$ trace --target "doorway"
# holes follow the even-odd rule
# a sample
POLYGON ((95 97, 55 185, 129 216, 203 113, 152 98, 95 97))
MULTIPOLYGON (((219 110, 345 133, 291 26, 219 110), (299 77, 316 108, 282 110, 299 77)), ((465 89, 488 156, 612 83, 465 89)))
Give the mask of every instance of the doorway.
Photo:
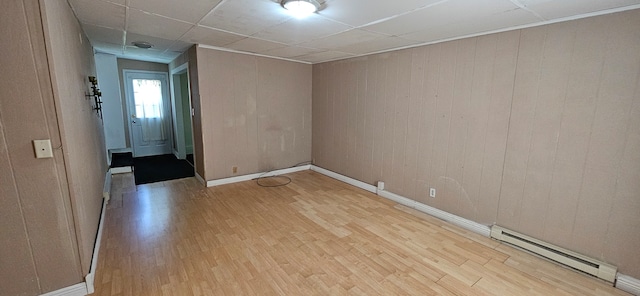
POLYGON ((193 112, 191 104, 188 70, 188 64, 185 63, 171 71, 171 83, 172 103, 171 105, 173 110, 174 134, 175 135, 173 144, 174 154, 178 159, 185 159, 195 167, 193 148, 193 137, 192 118, 193 112))
POLYGON ((170 108, 168 91, 167 74, 160 72, 136 71, 124 70, 128 116, 129 136, 134 158, 138 157, 169 154, 172 152, 171 145, 173 136, 171 131, 170 108))

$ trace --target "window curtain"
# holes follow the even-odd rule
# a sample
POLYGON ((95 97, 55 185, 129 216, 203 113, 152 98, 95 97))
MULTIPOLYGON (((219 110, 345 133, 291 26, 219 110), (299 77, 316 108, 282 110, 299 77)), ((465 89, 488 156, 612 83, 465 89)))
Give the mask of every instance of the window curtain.
POLYGON ((166 140, 165 121, 165 116, 163 113, 163 107, 161 81, 159 80, 135 79, 133 81, 136 110, 136 116, 141 123, 142 137, 143 141, 151 141, 166 140))

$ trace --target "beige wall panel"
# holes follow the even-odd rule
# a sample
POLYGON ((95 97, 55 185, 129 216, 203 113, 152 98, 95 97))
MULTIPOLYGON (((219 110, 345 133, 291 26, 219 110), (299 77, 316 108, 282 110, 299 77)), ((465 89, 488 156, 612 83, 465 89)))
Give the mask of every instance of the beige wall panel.
POLYGON ((437 178, 434 176, 432 168, 435 161, 434 154, 436 130, 435 129, 436 123, 439 118, 437 111, 438 89, 438 83, 440 75, 442 50, 442 46, 439 44, 427 47, 423 47, 425 51, 425 57, 424 70, 422 86, 422 98, 423 102, 420 106, 421 111, 419 121, 419 144, 417 148, 418 154, 418 168, 415 187, 416 187, 416 199, 432 206, 434 199, 429 197, 428 192, 431 187, 435 187, 437 178))
POLYGON ((602 72, 595 113, 585 167, 583 185, 575 222, 578 227, 574 231, 574 244, 585 247, 583 251, 592 256, 601 256, 608 228, 607 222, 615 213, 611 212, 616 191, 617 180, 620 176, 619 171, 629 131, 630 116, 637 89, 637 78, 640 74, 640 35, 637 30, 639 22, 635 19, 619 17, 610 21, 614 31, 609 31, 608 47, 602 72))
POLYGON ((618 171, 618 179, 606 236, 606 244, 602 254, 609 254, 611 262, 619 262, 618 267, 622 270, 637 270, 632 276, 639 278, 637 268, 640 264, 640 256, 628 255, 637 253, 637 249, 640 244, 640 235, 636 235, 640 227, 640 199, 637 194, 640 190, 640 166, 637 166, 640 162, 640 75, 636 83, 636 90, 630 116, 630 120, 627 127, 628 131, 625 147, 618 171))
POLYGON ((357 80, 357 98, 356 113, 357 119, 355 129, 356 144, 355 153, 355 175, 360 176, 365 180, 368 178, 370 173, 369 166, 370 145, 367 137, 369 133, 370 129, 367 128, 367 110, 366 106, 370 103, 370 99, 367 95, 367 64, 366 59, 353 59, 357 80))
POLYGON ((467 190, 463 185, 464 173, 465 151, 472 148, 467 146, 467 133, 469 128, 471 113, 469 104, 471 95, 473 77, 474 59, 476 47, 476 38, 457 40, 457 48, 455 68, 455 76, 452 107, 450 132, 448 148, 447 165, 445 178, 445 187, 439 190, 445 195, 440 197, 447 201, 446 210, 461 216, 471 217, 475 206, 467 190))
POLYGON ((606 20, 601 18, 591 18, 583 20, 578 28, 571 64, 569 69, 570 73, 562 120, 560 127, 557 151, 552 176, 551 188, 546 213, 545 227, 543 236, 548 238, 550 242, 563 246, 571 245, 572 235, 580 190, 585 161, 589 146, 589 142, 595 109, 595 102, 601 76, 606 44, 601 38, 611 29, 607 24, 606 20))
POLYGON ((314 163, 319 162, 324 162, 323 156, 327 151, 322 147, 325 144, 324 135, 327 129, 325 127, 327 123, 326 106, 327 92, 326 94, 327 87, 328 65, 319 65, 313 67, 312 74, 314 81, 312 92, 313 101, 312 102, 312 109, 314 114, 321 114, 321 116, 312 116, 312 159, 314 163))
POLYGON ((257 81, 250 75, 245 75, 255 70, 257 66, 255 60, 242 59, 236 58, 236 62, 234 70, 234 82, 235 97, 233 100, 234 108, 236 132, 236 141, 235 146, 227 147, 227 151, 239 150, 239 155, 244 155, 244 157, 236 157, 236 163, 227 164, 227 169, 231 171, 231 166, 238 166, 238 175, 242 175, 258 171, 258 155, 252 152, 258 150, 258 132, 257 105, 257 81))
POLYGON ((540 68, 542 61, 545 39, 548 27, 540 27, 521 31, 521 34, 512 103, 511 116, 509 124, 509 129, 502 183, 501 187, 497 221, 504 227, 518 229, 519 226, 526 172, 528 164, 532 135, 537 96, 537 90, 540 83, 540 68))
POLYGON ((519 229, 524 232, 534 237, 541 237, 545 223, 545 212, 547 208, 554 160, 557 147, 560 125, 569 76, 569 72, 575 37, 576 22, 569 22, 556 25, 554 30, 548 30, 543 51, 543 59, 540 67, 541 71, 540 84, 536 92, 536 105, 530 146, 528 154, 528 163, 524 186, 520 215, 519 229))
POLYGON ((447 200, 449 192, 443 189, 448 186, 448 181, 446 173, 447 167, 447 160, 449 149, 448 144, 449 144, 452 109, 456 72, 455 74, 456 64, 457 43, 453 42, 449 42, 441 45, 439 54, 440 62, 440 70, 437 78, 435 110, 435 117, 436 119, 434 127, 433 150, 431 172, 432 186, 437 189, 437 194, 433 201, 432 205, 441 209, 446 209, 451 207, 447 200))
MULTIPOLYGON (((31 253, 28 234, 20 202, 20 197, 15 179, 4 132, 4 128, 0 128, 0 172, 0 219, 0 237, 3 242, 0 246, 0 254, 3 254, 0 266, 0 286, 7 295, 17 295, 21 293, 29 295, 36 295, 40 293, 34 259, 31 253)), ((4 100, 11 97, 6 91, 6 87, 0 83, 1 88, 0 97, 4 100)), ((5 127, 1 115, 6 111, 0 103, 0 126, 5 127)), ((15 11, 15 7, 10 8, 3 6, 1 12, 15 11)), ((0 57, 2 64, 7 65, 6 61, 0 57)), ((0 79, 5 80, 4 72, 0 79)), ((1 40, 5 40, 5 36, 1 36, 1 40)), ((7 19, 2 16, 3 20, 7 19)))
POLYGON ((384 91, 384 82, 386 75, 385 61, 390 57, 387 53, 373 59, 371 63, 371 69, 369 73, 373 80, 371 86, 373 91, 372 95, 374 99, 371 105, 369 106, 371 119, 371 130, 373 131, 372 138, 372 153, 371 164, 372 178, 365 181, 373 185, 378 181, 384 181, 382 173, 382 165, 384 141, 384 123, 385 119, 384 114, 384 105, 385 101, 383 93, 384 91))
POLYGON ((408 191, 404 185, 409 176, 405 170, 406 168, 405 159, 406 153, 409 147, 406 146, 407 134, 407 127, 409 108, 412 59, 411 50, 398 51, 398 62, 396 78, 396 89, 393 101, 395 110, 394 115, 392 133, 388 140, 393 143, 391 175, 384 179, 389 181, 389 189, 404 196, 408 196, 408 191))
POLYGON ((477 198, 478 216, 475 221, 486 225, 490 225, 496 222, 503 170, 512 100, 518 54, 518 48, 520 40, 520 30, 497 34, 495 56, 490 93, 491 97, 489 104, 487 124, 484 137, 482 168, 479 192, 477 198))
POLYGON ((493 69, 495 65, 496 45, 498 35, 494 34, 478 38, 476 43, 472 73, 471 90, 467 105, 467 112, 466 116, 467 122, 465 141, 465 148, 462 166, 463 173, 461 181, 461 187, 464 191, 462 196, 467 200, 462 199, 463 205, 466 200, 467 205, 460 208, 466 211, 465 215, 476 221, 479 214, 478 208, 483 202, 478 199, 480 188, 485 149, 485 142, 489 117, 493 110, 491 110, 492 86, 494 73, 493 69))
POLYGON ((333 127, 343 132, 334 132, 334 142, 332 143, 337 151, 343 152, 332 155, 332 160, 335 162, 334 165, 339 173, 348 173, 347 161, 349 154, 349 147, 348 147, 352 131, 349 131, 347 113, 348 115, 347 103, 353 99, 349 95, 349 87, 351 86, 348 82, 349 77, 348 68, 348 63, 338 63, 334 76, 338 85, 339 85, 332 97, 333 103, 334 124, 333 127))
POLYGON ((639 274, 638 264, 626 264, 635 254, 630 250, 640 248, 633 230, 638 228, 638 203, 630 197, 639 195, 637 185, 631 185, 640 167, 637 157, 637 124, 630 123, 632 104, 638 93, 640 38, 637 33, 640 11, 632 11, 479 37, 351 59, 314 65, 314 124, 319 121, 324 126, 314 126, 314 155, 317 165, 372 184, 379 180, 385 181, 388 190, 486 225, 495 223, 562 246, 622 266, 621 271, 631 275, 639 274), (355 151, 371 158, 362 164, 358 158, 350 157, 355 151), (429 186, 437 189, 437 198, 427 198, 429 186), (362 79, 357 73, 360 62, 367 66, 362 79), (362 82, 367 86, 362 92, 367 99, 362 104, 359 87, 362 82))
MULTIPOLYGON (((107 170, 102 120, 93 109, 91 102, 83 96, 89 90, 88 75, 95 75, 95 67, 93 63, 93 50, 87 39, 83 37, 83 33, 71 9, 66 1, 45 1, 45 5, 48 30, 46 34, 50 50, 50 59, 52 66, 52 79, 54 87, 54 94, 60 110, 59 117, 63 139, 63 147, 70 185, 73 208, 83 275, 89 272, 103 201, 102 195, 105 175, 107 170)), ((61 273, 53 269, 51 273, 61 273)))
MULTIPOLYGON (((3 2, 1 12, 4 25, 1 36, 6 52, 0 59, 4 69, 0 81, 0 124, 2 128, 0 149, 2 201, 1 212, 3 229, 1 233, 3 261, 0 265, 1 291, 10 295, 37 295, 81 282, 83 273, 81 261, 86 262, 85 250, 93 248, 96 227, 92 229, 90 224, 93 213, 90 200, 73 200, 75 211, 72 215, 69 187, 73 197, 90 191, 96 182, 100 183, 98 197, 101 201, 104 171, 100 171, 98 179, 88 180, 81 185, 69 182, 78 175, 93 173, 104 166, 104 153, 96 153, 87 160, 96 166, 83 168, 76 172, 69 170, 69 180, 65 170, 70 168, 74 159, 65 153, 66 169, 62 150, 54 149, 54 159, 35 159, 31 140, 37 139, 51 139, 53 148, 60 147, 61 134, 72 133, 83 127, 68 131, 57 124, 62 122, 62 109, 66 107, 60 99, 60 89, 64 88, 64 95, 76 105, 84 106, 85 73, 76 71, 80 67, 90 64, 92 53, 86 39, 81 41, 78 37, 81 33, 66 1, 47 1, 45 7, 40 7, 44 2, 35 1, 3 2), (54 66, 46 57, 56 57, 60 51, 65 51, 66 56, 58 59, 54 66), (54 76, 56 69, 62 69, 67 79, 54 76), (45 51, 45 37, 49 40, 59 38, 55 43, 48 42, 46 46, 49 51, 45 51), (91 230, 94 234, 91 240, 87 239, 91 230), (68 42, 71 34, 74 41, 68 42), (63 46, 58 43, 69 42, 63 46)), ((91 148, 105 146, 98 139, 89 137, 82 144, 91 148)), ((95 117, 95 113, 90 108, 86 115, 95 117)), ((66 137, 63 142, 66 151, 69 143, 66 137)), ((73 136, 80 138, 86 135, 82 134, 73 136)), ((94 70, 89 65, 86 70, 94 70)))
POLYGON ((302 64, 233 53, 198 48, 198 69, 205 170, 205 180, 212 180, 233 176, 232 167, 237 165, 239 174, 248 174, 289 167, 311 159, 311 66, 302 64))
POLYGON ((383 137, 380 148, 382 149, 381 170, 381 180, 392 180, 394 143, 394 127, 396 123, 397 101, 396 95, 398 90, 397 82, 399 70, 399 64, 400 52, 393 52, 388 54, 388 58, 385 62, 385 78, 382 84, 384 88, 382 93, 381 102, 383 106, 384 114, 381 118, 383 121, 382 131, 383 137))
POLYGON ((406 196, 410 196, 420 201, 425 202, 428 195, 428 189, 416 192, 416 185, 418 178, 419 155, 421 128, 421 121, 425 115, 423 104, 427 100, 423 94, 423 83, 425 79, 425 71, 426 47, 419 47, 410 50, 411 62, 410 69, 409 93, 406 120, 406 144, 405 153, 403 178, 399 184, 404 191, 406 196))

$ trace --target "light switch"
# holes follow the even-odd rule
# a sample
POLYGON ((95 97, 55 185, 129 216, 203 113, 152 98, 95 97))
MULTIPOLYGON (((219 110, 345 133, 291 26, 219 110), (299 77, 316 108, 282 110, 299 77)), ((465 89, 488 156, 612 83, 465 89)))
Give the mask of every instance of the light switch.
POLYGON ((33 140, 34 150, 35 150, 36 158, 52 158, 53 154, 50 139, 45 139, 47 140, 33 140))

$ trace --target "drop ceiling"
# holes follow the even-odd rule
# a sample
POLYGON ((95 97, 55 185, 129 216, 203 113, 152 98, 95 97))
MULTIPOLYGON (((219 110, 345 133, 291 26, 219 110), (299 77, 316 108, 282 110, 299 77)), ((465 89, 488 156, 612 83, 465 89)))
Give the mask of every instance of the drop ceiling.
POLYGON ((466 37, 625 10, 640 8, 640 0, 396 0, 325 0, 320 11, 303 19, 292 16, 274 0, 68 0, 95 50, 126 58, 168 63, 195 43, 206 47, 254 54, 309 63, 317 63, 466 37), (139 49, 130 44, 135 41, 146 41, 155 45, 150 49, 139 49))

